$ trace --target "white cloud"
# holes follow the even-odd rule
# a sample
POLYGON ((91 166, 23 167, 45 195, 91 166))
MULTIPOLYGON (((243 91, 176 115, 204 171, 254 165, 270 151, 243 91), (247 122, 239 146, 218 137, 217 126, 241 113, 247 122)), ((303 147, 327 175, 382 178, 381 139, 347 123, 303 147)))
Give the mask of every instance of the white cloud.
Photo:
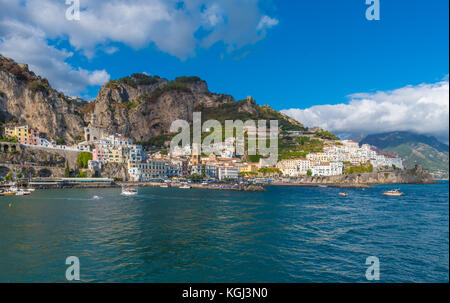
POLYGON ((261 19, 257 27, 258 30, 261 30, 270 28, 275 26, 278 25, 279 21, 278 20, 265 15, 261 18, 261 19))
POLYGON ((0 53, 19 62, 28 64, 31 70, 40 75, 47 78, 53 87, 70 95, 76 95, 83 91, 88 86, 101 85, 108 81, 110 77, 108 73, 104 70, 87 71, 81 68, 74 68, 65 61, 74 54, 65 50, 60 50, 52 46, 48 45, 43 32, 13 21, 0 22, 1 29, 11 28, 13 33, 3 37, 0 46, 0 53))
POLYGON ((0 0, 0 7, 5 7, 4 13, 0 12, 0 18, 15 18, 23 23, 35 26, 44 31, 47 37, 52 38, 68 39, 73 47, 77 50, 82 50, 86 56, 93 57, 99 46, 105 48, 112 42, 120 42, 137 49, 143 48, 153 43, 159 49, 183 60, 194 55, 198 46, 208 47, 219 41, 223 41, 225 45, 231 49, 239 48, 245 45, 254 43, 265 37, 265 30, 276 25, 279 21, 263 14, 258 5, 258 0, 186 0, 181 8, 177 7, 178 0, 115 0, 105 1, 99 0, 81 1, 81 12, 79 21, 70 21, 65 19, 65 13, 69 6, 65 5, 65 1, 55 0, 24 0, 22 5, 18 0, 14 5, 8 0, 0 0), (209 32, 205 37, 196 38, 195 34, 201 27, 209 32))
POLYGON ((66 10, 70 7, 62 0, 0 0, 0 52, 14 59, 28 63, 39 73, 49 79, 54 86, 67 92, 76 93, 82 90, 85 83, 96 83, 109 77, 105 71, 94 71, 90 72, 77 68, 73 68, 64 61, 73 54, 47 44, 48 39, 55 41, 68 41, 72 50, 79 51, 87 57, 92 59, 98 50, 110 55, 118 51, 118 45, 122 43, 135 49, 139 49, 154 45, 160 50, 184 60, 195 55, 196 49, 200 47, 207 48, 218 42, 222 42, 229 51, 239 49, 248 44, 253 44, 265 37, 267 29, 276 25, 278 21, 263 14, 258 5, 258 0, 184 0, 180 7, 180 0, 97 0, 81 1, 80 21, 70 21, 66 19, 66 10), (204 35, 199 38, 196 34, 200 29, 204 29, 204 35), (83 81, 79 78, 87 74, 90 78, 83 81), (39 53, 27 51, 29 46, 39 53))
POLYGON ((308 126, 318 126, 334 132, 359 136, 369 134, 392 131, 411 131, 423 134, 433 135, 448 143, 449 137, 449 84, 448 77, 442 81, 432 84, 422 84, 415 86, 408 86, 387 92, 361 93, 350 95, 350 102, 343 104, 314 106, 306 109, 290 109, 281 111, 308 126))

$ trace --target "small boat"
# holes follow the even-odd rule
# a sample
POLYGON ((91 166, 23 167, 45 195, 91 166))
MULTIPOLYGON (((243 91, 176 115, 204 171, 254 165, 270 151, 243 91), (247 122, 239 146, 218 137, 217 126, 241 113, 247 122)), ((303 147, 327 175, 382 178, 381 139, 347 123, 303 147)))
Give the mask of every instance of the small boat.
POLYGON ((2 193, 0 194, 4 196, 11 195, 16 195, 16 192, 10 191, 12 190, 7 190, 2 193))
POLYGON ((326 188, 329 186, 325 185, 320 185, 318 187, 322 188, 326 188))
POLYGON ((15 195, 18 196, 24 196, 25 194, 26 193, 22 190, 17 190, 19 191, 16 191, 15 195))
POLYGON ((121 195, 128 196, 133 196, 137 195, 138 192, 137 189, 130 187, 123 187, 122 190, 121 195))
POLYGON ((339 195, 340 196, 347 197, 348 195, 348 194, 344 192, 340 192, 339 195))
POLYGON ((27 188, 26 190, 30 192, 34 192, 36 190, 33 188, 27 188))
POLYGON ((160 188, 167 188, 170 186, 166 183, 162 183, 160 186, 160 188))
POLYGON ((192 187, 186 184, 181 186, 178 188, 183 189, 189 189, 192 187))
POLYGON ((94 200, 98 200, 102 198, 96 195, 95 194, 92 198, 94 200))
POLYGON ((387 191, 383 191, 382 194, 388 196, 401 196, 405 193, 402 192, 398 189, 392 189, 394 190, 387 191))

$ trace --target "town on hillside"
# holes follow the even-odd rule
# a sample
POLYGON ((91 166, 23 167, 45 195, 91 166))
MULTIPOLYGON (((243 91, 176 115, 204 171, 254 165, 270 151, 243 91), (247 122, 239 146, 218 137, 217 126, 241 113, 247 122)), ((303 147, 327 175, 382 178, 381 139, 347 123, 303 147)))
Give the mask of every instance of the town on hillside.
POLYGON ((236 157, 235 152, 235 138, 227 138, 220 146, 220 156, 213 153, 195 154, 190 146, 178 147, 172 151, 147 153, 142 146, 134 143, 130 138, 117 134, 111 133, 103 126, 91 123, 84 130, 84 142, 71 146, 42 137, 39 130, 27 126, 5 126, 3 140, 15 142, 28 147, 85 152, 89 153, 88 168, 93 176, 100 176, 103 169, 111 163, 115 163, 126 166, 129 181, 142 182, 161 182, 162 180, 188 178, 198 180, 234 181, 240 179, 263 179, 281 177, 297 178, 304 176, 335 176, 354 173, 371 172, 375 169, 388 168, 403 169, 402 159, 389 155, 384 155, 377 152, 374 148, 367 144, 361 145, 351 140, 341 140, 333 135, 335 138, 321 138, 322 134, 331 134, 317 128, 311 128, 307 132, 297 131, 280 131, 280 143, 287 138, 301 144, 310 144, 319 142, 319 148, 308 152, 299 152, 295 149, 280 153, 279 161, 275 166, 271 166, 260 157, 236 157))

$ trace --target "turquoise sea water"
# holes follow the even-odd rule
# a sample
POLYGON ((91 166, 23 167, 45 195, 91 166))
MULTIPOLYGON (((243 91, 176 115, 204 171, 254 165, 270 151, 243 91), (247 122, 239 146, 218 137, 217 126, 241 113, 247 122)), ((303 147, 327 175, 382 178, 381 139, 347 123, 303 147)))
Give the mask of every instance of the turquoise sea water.
POLYGON ((368 256, 377 256, 380 261, 380 282, 449 282, 449 182, 441 182, 437 185, 378 186, 372 189, 347 189, 348 197, 337 196, 342 189, 328 188, 270 187, 263 193, 217 191, 194 189, 141 188, 137 197, 121 197, 119 189, 80 189, 35 191, 30 197, 0 197, 0 282, 65 282, 66 260, 67 256, 77 256, 80 260, 81 280, 87 282, 367 282, 365 261, 368 256), (406 195, 402 197, 384 197, 380 191, 399 187, 406 195), (99 200, 92 199, 94 195, 101 196, 99 200))

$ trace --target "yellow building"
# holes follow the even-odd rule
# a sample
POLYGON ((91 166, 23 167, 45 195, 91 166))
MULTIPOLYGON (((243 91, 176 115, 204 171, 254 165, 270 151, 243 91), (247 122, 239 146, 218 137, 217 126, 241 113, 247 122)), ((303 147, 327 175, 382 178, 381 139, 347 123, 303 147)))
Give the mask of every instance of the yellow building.
POLYGON ((39 145, 39 131, 35 130, 31 128, 27 125, 23 126, 13 127, 6 127, 5 130, 5 135, 10 138, 12 138, 16 137, 19 143, 23 144, 34 145, 39 145))
POLYGON ((257 173, 259 168, 259 163, 246 163, 240 167, 240 172, 253 172, 257 173))
POLYGON ((106 154, 106 162, 109 163, 127 163, 128 157, 128 150, 129 149, 120 147, 116 149, 107 150, 109 151, 106 154))

